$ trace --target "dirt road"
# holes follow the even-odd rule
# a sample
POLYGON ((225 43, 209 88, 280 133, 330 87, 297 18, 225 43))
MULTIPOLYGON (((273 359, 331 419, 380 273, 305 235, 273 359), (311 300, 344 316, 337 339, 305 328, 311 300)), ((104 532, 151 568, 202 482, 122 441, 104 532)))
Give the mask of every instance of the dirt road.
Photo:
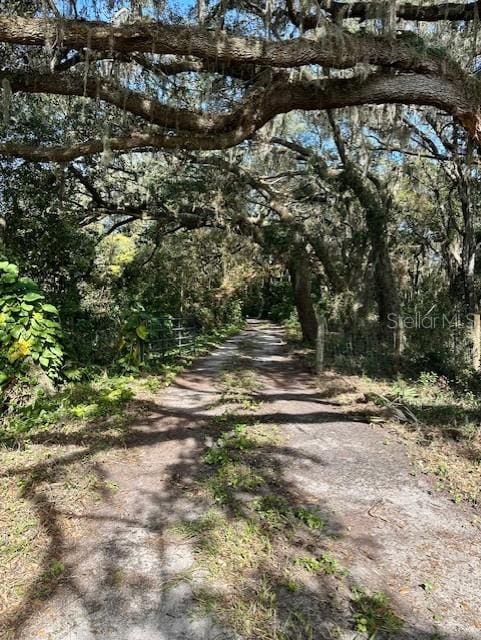
MULTIPOLYGON (((84 532, 80 539, 69 539, 59 535, 51 551, 66 565, 65 577, 54 594, 41 604, 26 601, 18 617, 21 640, 164 640, 237 638, 236 634, 195 609, 195 585, 203 580, 202 571, 195 573, 196 560, 190 543, 181 544, 171 533, 171 527, 181 520, 191 520, 208 509, 205 498, 190 491, 210 437, 209 424, 223 410, 218 374, 233 356, 258 375, 259 385, 255 395, 262 402, 253 411, 260 424, 278 425, 284 444, 271 454, 277 461, 277 484, 293 488, 323 514, 336 541, 336 555, 349 572, 348 584, 361 584, 371 592, 382 591, 390 596, 394 610, 405 620, 404 629, 390 636, 396 638, 473 640, 481 638, 481 531, 472 511, 435 492, 427 479, 415 476, 402 443, 379 427, 350 420, 323 397, 323 392, 290 356, 279 327, 252 322, 245 331, 203 359, 167 389, 139 401, 139 416, 131 428, 124 462, 101 469, 104 479, 117 489, 82 517, 84 532), (190 572, 191 580, 175 579, 190 572)), ((353 629, 349 600, 340 589, 336 608, 327 605, 319 610, 320 625, 312 630, 311 638, 330 638, 335 625, 339 638, 362 638, 353 629)), ((320 578, 311 589, 328 589, 320 578)), ((326 603, 333 595, 324 593, 326 603)))

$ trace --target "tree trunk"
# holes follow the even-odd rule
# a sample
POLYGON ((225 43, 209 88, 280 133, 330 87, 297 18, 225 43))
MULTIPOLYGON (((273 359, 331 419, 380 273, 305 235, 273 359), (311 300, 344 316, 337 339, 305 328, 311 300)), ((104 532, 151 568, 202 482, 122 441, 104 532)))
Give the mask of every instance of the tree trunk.
POLYGON ((332 112, 328 112, 328 117, 339 156, 344 167, 340 180, 346 189, 352 190, 364 211, 365 220, 372 251, 372 261, 374 273, 375 296, 378 308, 379 324, 381 338, 392 344, 395 353, 399 352, 402 342, 402 331, 400 313, 400 303, 398 289, 389 252, 387 223, 389 207, 389 201, 381 183, 371 175, 364 175, 349 158, 341 130, 334 118, 332 112))
POLYGON ((317 335, 317 322, 312 297, 311 282, 312 276, 309 258, 304 248, 297 248, 292 256, 289 263, 289 269, 293 291, 295 304, 301 326, 303 340, 310 343, 315 343, 317 335))
POLYGON ((472 230, 468 228, 465 235, 466 255, 463 255, 463 271, 464 289, 465 307, 467 311, 468 317, 472 324, 471 341, 472 339, 471 354, 471 362, 474 370, 479 372, 481 363, 481 327, 480 308, 474 272, 475 267, 476 247, 474 239, 474 233, 471 234, 472 230))
POLYGON ((365 184, 365 179, 356 172, 352 167, 348 166, 345 177, 349 185, 356 195, 364 211, 366 225, 372 250, 372 260, 376 301, 378 309, 380 332, 382 337, 394 340, 395 350, 399 349, 402 344, 400 312, 401 308, 397 284, 389 251, 387 221, 387 207, 377 192, 365 184))
POLYGON ((197 0, 197 6, 198 20, 199 24, 203 24, 205 20, 206 12, 206 4, 205 0, 197 0))
POLYGON ((6 221, 4 217, 0 214, 0 256, 1 256, 4 250, 5 245, 6 225, 6 221))
POLYGON ((379 225, 377 221, 367 221, 372 228, 369 232, 372 247, 373 267, 376 299, 378 310, 379 321, 381 334, 385 336, 396 336, 400 329, 400 305, 397 287, 387 244, 386 235, 387 231, 384 224, 379 225))
POLYGON ((480 371, 481 357, 481 321, 478 289, 476 285, 475 273, 477 245, 475 227, 475 217, 476 213, 472 204, 469 174, 466 174, 464 164, 456 164, 457 189, 460 201, 463 220, 461 259, 460 267, 463 290, 464 306, 471 325, 471 363, 475 371, 480 371))
POLYGON ((317 330, 316 343, 316 373, 320 375, 324 369, 325 342, 326 332, 325 320, 318 306, 316 309, 317 330))
POLYGON ((475 371, 479 371, 481 366, 481 316, 478 309, 473 315, 472 322, 472 366, 475 371))
POLYGON ((321 264, 329 284, 331 288, 335 293, 339 293, 343 292, 347 289, 347 285, 343 277, 336 268, 333 262, 332 255, 328 245, 325 243, 320 235, 310 234, 305 235, 310 244, 316 256, 321 264))

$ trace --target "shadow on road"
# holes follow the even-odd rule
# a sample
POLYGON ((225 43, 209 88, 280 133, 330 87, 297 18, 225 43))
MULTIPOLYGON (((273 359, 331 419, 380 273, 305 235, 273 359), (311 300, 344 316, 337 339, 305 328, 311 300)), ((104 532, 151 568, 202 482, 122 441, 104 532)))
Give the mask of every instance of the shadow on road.
MULTIPOLYGON (((427 640, 475 640, 468 632, 434 635, 432 618, 420 623, 414 612, 403 629, 397 629, 390 606, 352 599, 359 582, 337 565, 309 568, 309 559, 335 556, 336 541, 351 537, 360 546, 369 547, 373 559, 384 550, 369 537, 346 527, 345 519, 293 479, 291 470, 299 466, 320 470, 330 464, 328 456, 291 445, 288 439, 259 441, 253 449, 231 451, 233 463, 258 479, 249 487, 223 477, 223 466, 205 465, 204 456, 207 448, 235 424, 294 425, 318 431, 327 423, 339 422, 339 415, 312 385, 309 375, 289 359, 283 361, 282 331, 274 328, 261 333, 258 325, 228 344, 228 348, 203 360, 155 400, 132 400, 131 414, 136 416, 125 435, 113 436, 108 428, 88 426, 73 433, 43 431, 31 437, 32 443, 52 447, 53 454, 36 464, 3 472, 25 483, 27 496, 48 541, 36 572, 18 607, 3 619, 4 637, 86 640, 163 640, 235 638, 229 620, 250 639, 283 640, 368 637, 353 632, 362 615, 383 617, 387 632, 380 625, 375 639, 389 638, 427 640), (98 449, 119 450, 119 461, 92 469, 103 489, 101 501, 78 514, 59 507, 49 497, 49 487, 63 477, 66 468, 92 456, 98 449), (226 358, 236 353, 240 339, 246 343, 243 362, 262 376, 265 387, 252 395, 263 402, 255 411, 238 410, 222 419, 222 407, 212 410, 217 396, 216 377, 226 358), (59 457, 55 456, 55 445, 73 448, 59 457), (49 482, 38 488, 37 479, 47 477, 49 482), (205 579, 210 571, 218 580, 205 579), (229 611, 216 622, 218 612, 229 611)), ((401 593, 391 593, 393 610, 405 612, 411 609, 401 593)))

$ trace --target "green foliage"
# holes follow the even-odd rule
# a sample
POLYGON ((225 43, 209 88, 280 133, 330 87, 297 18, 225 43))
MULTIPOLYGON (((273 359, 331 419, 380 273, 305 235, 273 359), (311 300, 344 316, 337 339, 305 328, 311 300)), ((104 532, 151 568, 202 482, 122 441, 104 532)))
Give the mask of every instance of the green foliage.
POLYGON ((60 342, 61 332, 57 309, 45 301, 45 297, 34 282, 30 278, 20 277, 18 266, 3 260, 0 264, 0 361, 3 383, 15 376, 25 372, 34 365, 39 367, 51 378, 58 378, 64 355, 60 342))
POLYGON ((154 314, 149 313, 139 302, 130 308, 126 314, 122 326, 118 349, 120 356, 117 363, 125 370, 137 370, 142 364, 142 357, 144 345, 150 337, 154 335, 159 328, 161 323, 154 314))
POLYGON ((263 523, 271 529, 274 528, 280 529, 284 528, 289 521, 290 511, 288 503, 282 496, 274 495, 267 495, 255 500, 253 504, 254 509, 263 523))
POLYGON ((321 529, 325 528, 326 524, 324 520, 315 512, 310 509, 306 508, 300 508, 295 511, 295 515, 297 519, 304 523, 309 529, 321 529))
POLYGON ((263 299, 262 301, 265 306, 265 314, 271 321, 281 323, 291 318, 294 312, 294 304, 291 284, 289 278, 285 277, 268 283, 270 285, 261 292, 263 299))
POLYGON ((236 366, 235 361, 230 368, 221 374, 221 384, 227 392, 245 392, 254 391, 258 386, 257 379, 255 373, 251 370, 236 366))
POLYGON ((417 391, 414 387, 407 384, 404 381, 400 380, 391 385, 391 393, 390 398, 396 401, 412 401, 417 395, 417 391))
POLYGON ((419 376, 419 384, 423 386, 424 387, 430 387, 435 385, 438 381, 439 376, 436 373, 432 372, 421 372, 419 376))
POLYGON ((301 326, 298 319, 296 312, 292 312, 288 318, 284 320, 283 324, 286 334, 287 339, 293 342, 300 342, 302 339, 302 335, 301 326))
POLYGON ((50 563, 49 570, 49 572, 51 576, 57 578, 61 576, 64 572, 65 570, 65 566, 61 561, 55 560, 50 563))
POLYGON ((230 461, 230 457, 228 452, 224 446, 216 446, 210 447, 206 453, 203 457, 204 462, 211 465, 222 465, 226 464, 230 461))
POLYGON ((232 498, 235 491, 252 491, 265 484, 265 480, 262 476, 249 466, 240 462, 230 461, 221 457, 216 459, 215 462, 208 462, 209 458, 203 460, 209 464, 217 464, 219 468, 208 482, 208 486, 216 502, 223 504, 228 504, 232 502, 232 498))
POLYGON ((121 276, 128 265, 132 263, 136 255, 135 239, 122 233, 118 233, 107 237, 102 241, 97 255, 96 266, 104 278, 115 280, 121 276))
POLYGON ((0 442, 11 444, 27 441, 34 434, 64 422, 82 420, 90 420, 115 415, 120 415, 134 394, 129 387, 130 379, 124 377, 110 378, 103 375, 89 382, 70 383, 58 392, 52 395, 41 394, 32 402, 24 406, 17 407, 15 411, 5 416, 0 427, 0 442))
POLYGON ((252 449, 256 446, 256 441, 248 434, 248 426, 242 423, 236 425, 231 429, 218 438, 216 442, 213 446, 209 447, 203 458, 205 463, 215 465, 223 465, 231 462, 231 456, 234 451, 244 451, 252 449))

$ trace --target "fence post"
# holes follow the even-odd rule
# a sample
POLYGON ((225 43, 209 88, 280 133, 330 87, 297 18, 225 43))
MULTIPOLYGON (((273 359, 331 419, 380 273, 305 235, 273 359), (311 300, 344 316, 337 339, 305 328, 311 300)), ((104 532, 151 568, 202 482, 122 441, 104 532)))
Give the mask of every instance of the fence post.
POLYGON ((316 350, 316 373, 319 374, 323 371, 324 367, 325 338, 325 322, 324 317, 319 307, 317 305, 315 308, 315 312, 317 323, 316 350))
POLYGON ((481 349, 481 316, 478 309, 473 315, 472 334, 472 366, 475 371, 480 371, 481 349))
POLYGON ((405 336, 404 321, 403 317, 400 312, 397 316, 397 320, 395 329, 394 334, 394 363, 395 371, 397 372, 400 370, 402 357, 404 351, 405 341, 405 336))

